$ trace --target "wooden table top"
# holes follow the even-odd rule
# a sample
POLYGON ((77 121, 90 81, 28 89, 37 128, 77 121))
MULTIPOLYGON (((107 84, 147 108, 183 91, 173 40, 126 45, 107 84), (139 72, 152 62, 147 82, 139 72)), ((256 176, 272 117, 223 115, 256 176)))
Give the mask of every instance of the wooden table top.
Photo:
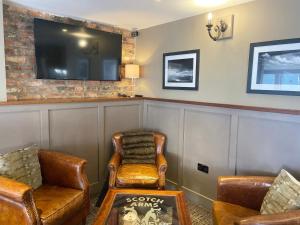
POLYGON ((121 212, 121 217, 125 219, 127 211, 127 216, 138 215, 139 222, 133 222, 125 223, 123 224, 138 225, 159 225, 159 222, 165 222, 160 220, 159 213, 161 213, 163 208, 169 212, 170 209, 172 209, 172 215, 173 219, 171 224, 186 225, 192 225, 189 213, 184 196, 182 191, 151 190, 127 189, 110 189, 107 194, 100 208, 97 216, 93 225, 119 225, 118 219, 121 212), (139 213, 141 210, 145 211, 144 217, 141 217, 139 213), (174 202, 174 208, 173 210, 171 202, 174 202), (172 223, 174 219, 177 223, 172 223), (152 222, 156 220, 156 223, 152 222))

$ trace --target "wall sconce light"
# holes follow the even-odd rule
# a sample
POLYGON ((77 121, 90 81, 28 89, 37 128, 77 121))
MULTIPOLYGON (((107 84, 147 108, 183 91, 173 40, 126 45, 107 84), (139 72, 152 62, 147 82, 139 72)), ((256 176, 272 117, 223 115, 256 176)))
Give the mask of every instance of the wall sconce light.
POLYGON ((208 32, 210 38, 215 41, 225 39, 232 38, 233 34, 233 15, 220 18, 217 19, 215 26, 214 24, 212 19, 213 19, 212 13, 209 13, 208 16, 208 24, 206 25, 208 32), (215 34, 212 33, 214 32, 215 34))

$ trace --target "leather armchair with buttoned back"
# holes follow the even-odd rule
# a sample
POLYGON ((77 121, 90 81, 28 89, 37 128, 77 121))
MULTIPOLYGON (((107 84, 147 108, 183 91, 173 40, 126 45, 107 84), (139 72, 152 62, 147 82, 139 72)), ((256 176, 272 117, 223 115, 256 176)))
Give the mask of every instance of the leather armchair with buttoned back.
POLYGON ((43 181, 43 185, 34 190, 30 186, 20 182, 0 176, 0 225, 81 225, 85 224, 86 218, 89 212, 90 203, 89 194, 89 185, 85 171, 86 161, 76 157, 63 154, 58 152, 45 150, 39 150, 39 159, 43 181))
POLYGON ((217 201, 214 201, 213 206, 213 215, 214 225, 300 225, 300 210, 293 210, 283 213, 263 215, 260 214, 260 209, 264 199, 275 178, 274 177, 252 176, 227 176, 218 178, 217 195, 217 201))
POLYGON ((166 137, 164 134, 157 132, 153 132, 155 147, 156 156, 155 160, 155 164, 122 164, 123 149, 122 146, 122 138, 123 134, 119 132, 119 133, 114 134, 112 140, 114 148, 114 153, 110 161, 108 166, 110 175, 109 178, 109 187, 112 188, 128 188, 132 187, 143 188, 151 188, 164 189, 165 185, 165 176, 167 168, 167 162, 163 154, 166 137))

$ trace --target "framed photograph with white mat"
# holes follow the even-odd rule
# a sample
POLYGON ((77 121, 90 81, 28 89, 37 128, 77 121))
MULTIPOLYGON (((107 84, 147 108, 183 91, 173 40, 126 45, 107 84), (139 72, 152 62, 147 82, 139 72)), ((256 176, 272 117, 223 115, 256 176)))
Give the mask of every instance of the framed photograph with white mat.
POLYGON ((300 39, 286 39, 288 40, 270 41, 271 42, 252 43, 250 46, 249 67, 248 72, 247 93, 269 94, 280 95, 296 95, 300 96, 300 39))
POLYGON ((199 71, 200 51, 198 48, 197 50, 183 51, 179 52, 165 53, 163 55, 163 89, 189 90, 198 90, 199 78, 199 71))

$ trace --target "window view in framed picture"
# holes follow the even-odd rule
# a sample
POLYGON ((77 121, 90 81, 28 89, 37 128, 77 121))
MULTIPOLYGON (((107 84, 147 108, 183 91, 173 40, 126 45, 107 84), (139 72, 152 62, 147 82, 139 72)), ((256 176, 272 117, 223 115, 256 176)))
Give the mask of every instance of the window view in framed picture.
POLYGON ((287 40, 273 41, 269 42, 253 43, 250 46, 250 51, 248 75, 247 93, 269 94, 284 95, 300 95, 300 39, 289 39, 287 40))
POLYGON ((163 89, 191 90, 198 90, 199 76, 199 70, 200 50, 189 50, 191 51, 186 51, 167 53, 163 54, 163 89))

